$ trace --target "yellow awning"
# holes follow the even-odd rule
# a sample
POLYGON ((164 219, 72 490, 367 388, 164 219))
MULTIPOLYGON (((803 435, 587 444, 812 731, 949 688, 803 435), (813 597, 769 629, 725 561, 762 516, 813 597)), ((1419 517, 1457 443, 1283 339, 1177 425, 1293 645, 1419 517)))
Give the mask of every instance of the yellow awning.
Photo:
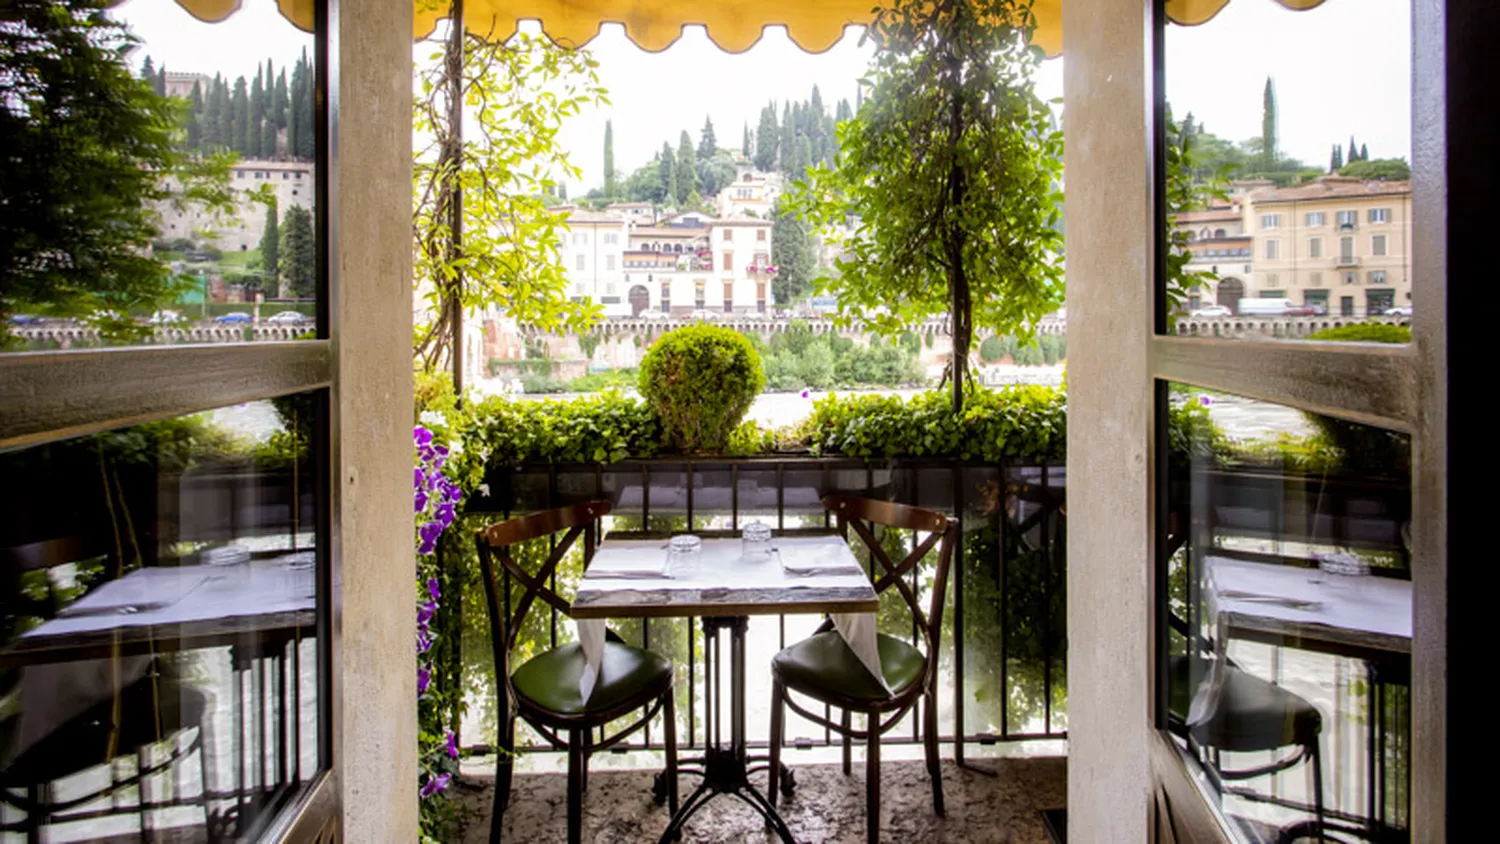
MULTIPOLYGON (((680 37, 683 25, 704 25, 712 42, 728 52, 742 52, 755 45, 767 25, 784 25, 793 41, 808 52, 822 52, 832 47, 842 36, 845 26, 868 23, 875 0, 466 0, 465 21, 469 31, 502 41, 514 33, 518 20, 538 20, 550 38, 566 46, 583 46, 595 37, 604 22, 622 23, 630 40, 647 51, 663 51, 680 37)), ((1032 40, 1052 57, 1061 53, 1063 44, 1061 9, 1063 0, 1036 0, 1034 7, 1038 25, 1032 40)), ((1230 0, 1167 0, 1167 14, 1174 23, 1189 25, 1203 23, 1218 13, 1230 0)), ((414 0, 414 38, 429 37, 446 13, 449 5, 442 0, 414 0)), ((220 21, 232 15, 245 0, 177 0, 178 4, 203 21, 220 21)), ((275 0, 286 18, 305 31, 313 29, 314 0, 275 0)), ((1320 5, 1323 0, 1276 0, 1288 9, 1303 10, 1320 5)))

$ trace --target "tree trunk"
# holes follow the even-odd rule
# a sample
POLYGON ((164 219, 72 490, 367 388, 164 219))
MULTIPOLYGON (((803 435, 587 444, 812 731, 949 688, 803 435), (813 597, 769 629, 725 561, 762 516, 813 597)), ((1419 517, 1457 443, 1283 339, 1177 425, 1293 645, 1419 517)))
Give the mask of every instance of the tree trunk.
POLYGON ((462 256, 463 216, 463 198, 461 181, 463 144, 462 137, 465 30, 463 20, 463 0, 453 0, 450 15, 450 35, 445 47, 445 66, 449 90, 448 141, 443 150, 440 171, 451 183, 449 222, 450 229, 447 261, 454 269, 454 278, 450 281, 447 309, 451 320, 450 337, 450 353, 453 383, 457 400, 461 405, 464 388, 464 311, 462 300, 464 285, 464 271, 458 262, 462 256))
POLYGON ((972 338, 971 305, 971 291, 965 268, 961 261, 962 249, 961 243, 950 251, 958 258, 950 278, 952 297, 952 343, 953 347, 951 373, 953 381, 952 388, 952 405, 955 416, 963 411, 964 394, 967 384, 970 349, 972 338))

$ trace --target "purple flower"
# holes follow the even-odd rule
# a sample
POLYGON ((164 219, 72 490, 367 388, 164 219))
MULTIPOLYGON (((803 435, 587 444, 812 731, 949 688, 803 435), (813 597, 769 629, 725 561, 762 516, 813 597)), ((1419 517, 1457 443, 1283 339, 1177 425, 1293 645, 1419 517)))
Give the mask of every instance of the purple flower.
POLYGON ((429 500, 428 493, 418 488, 415 493, 414 504, 414 512, 421 513, 426 509, 429 500))
POLYGON ((810 394, 808 389, 804 389, 800 394, 802 398, 808 398, 810 394))
POLYGON ((440 523, 445 527, 453 522, 456 515, 455 509, 453 503, 449 502, 443 502, 437 509, 435 516, 440 523))
POLYGON ((425 695, 430 685, 431 679, 431 670, 430 666, 421 666, 418 671, 418 681, 417 681, 419 697, 425 695))
POLYGON ((422 785, 420 792, 422 798, 429 798, 436 794, 445 790, 448 786, 451 779, 451 774, 443 773, 430 777, 427 782, 422 785))
POLYGON ((441 597, 440 585, 436 578, 429 578, 426 585, 430 596, 433 601, 438 601, 441 597))
POLYGON ((1199 400, 1201 405, 1206 407, 1212 405, 1212 398, 1207 395, 1200 395, 1199 400))
POLYGON ((417 620, 420 625, 425 625, 429 623, 434 616, 437 609, 437 603, 430 601, 421 605, 418 612, 417 620))
POLYGON ((421 446, 427 446, 433 441, 433 434, 424 427, 419 425, 414 427, 414 437, 416 445, 421 446))
POLYGON ((427 630, 424 629, 419 631, 417 638, 418 653, 426 653, 435 643, 435 637, 427 630))
POLYGON ((446 749, 449 756, 456 760, 459 756, 459 749, 455 732, 448 732, 446 742, 446 749))
POLYGON ((445 526, 437 522, 429 522, 420 526, 418 531, 420 540, 417 552, 421 555, 431 554, 435 548, 436 542, 445 526))
POLYGON ((421 468, 414 468, 414 489, 420 490, 426 488, 426 476, 421 468))

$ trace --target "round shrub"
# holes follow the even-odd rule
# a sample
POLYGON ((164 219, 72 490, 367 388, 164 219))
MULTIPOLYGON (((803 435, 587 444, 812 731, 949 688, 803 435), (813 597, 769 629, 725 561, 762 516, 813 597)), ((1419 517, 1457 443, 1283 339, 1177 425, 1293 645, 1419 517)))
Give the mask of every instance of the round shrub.
POLYGON ((657 340, 642 360, 639 378, 639 391, 660 419, 667 444, 685 452, 723 452, 728 439, 766 383, 759 355, 743 335, 730 329, 697 324, 668 332, 657 340))
POLYGON ((992 335, 984 339, 980 345, 979 353, 982 361, 991 364, 999 362, 1006 354, 1003 341, 999 336, 992 335))

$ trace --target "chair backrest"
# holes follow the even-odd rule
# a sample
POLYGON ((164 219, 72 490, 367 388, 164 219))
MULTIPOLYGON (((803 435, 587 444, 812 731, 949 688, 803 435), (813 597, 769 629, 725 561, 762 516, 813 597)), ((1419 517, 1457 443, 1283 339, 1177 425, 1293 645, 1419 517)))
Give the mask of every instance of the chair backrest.
POLYGON ((823 506, 833 513, 839 534, 848 542, 851 529, 869 550, 871 557, 871 574, 875 591, 879 594, 892 587, 896 588, 905 600, 915 624, 925 639, 927 658, 925 686, 929 688, 936 678, 942 618, 952 553, 959 534, 959 520, 934 511, 885 501, 834 494, 822 498, 823 506), (901 562, 893 562, 867 522, 927 534, 901 562), (928 612, 924 611, 912 586, 903 578, 913 571, 935 546, 939 552, 928 612))
POLYGON ((611 511, 609 501, 596 500, 510 519, 478 530, 476 538, 486 595, 497 679, 508 684, 508 657, 529 611, 538 600, 566 615, 570 613, 571 605, 552 588, 553 573, 581 535, 586 568, 591 560, 597 543, 599 519, 611 511), (535 572, 528 571, 515 558, 510 549, 516 544, 564 532, 565 535, 555 544, 547 558, 535 572), (521 594, 512 607, 511 579, 523 586, 521 594), (494 560, 499 562, 505 576, 504 584, 498 580, 494 560))

